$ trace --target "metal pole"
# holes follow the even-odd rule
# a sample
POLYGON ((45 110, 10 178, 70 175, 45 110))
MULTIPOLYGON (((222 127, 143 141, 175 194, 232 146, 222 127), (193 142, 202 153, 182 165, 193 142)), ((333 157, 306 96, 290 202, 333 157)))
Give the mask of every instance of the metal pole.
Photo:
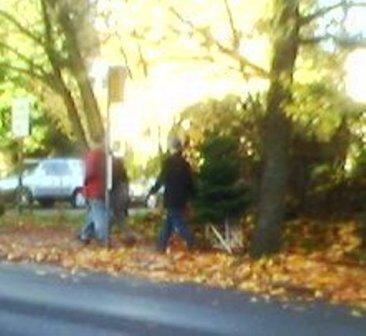
POLYGON ((107 116, 106 139, 106 205, 108 212, 110 207, 110 192, 112 188, 112 151, 110 147, 111 139, 111 107, 113 103, 123 102, 123 89, 125 77, 125 69, 120 66, 113 66, 109 68, 108 75, 108 88, 107 111, 107 116))
POLYGON ((23 152, 24 138, 20 137, 18 141, 18 170, 19 174, 18 187, 18 196, 17 194, 18 202, 18 213, 22 215, 23 210, 22 201, 22 196, 23 180, 22 182, 23 176, 23 152))
POLYGON ((110 199, 109 184, 111 176, 108 175, 112 174, 112 173, 110 165, 111 165, 110 156, 110 145, 109 147, 110 141, 110 111, 111 103, 110 94, 108 91, 107 106, 106 130, 105 139, 105 170, 106 174, 105 175, 105 205, 108 212, 109 214, 110 210, 110 199))

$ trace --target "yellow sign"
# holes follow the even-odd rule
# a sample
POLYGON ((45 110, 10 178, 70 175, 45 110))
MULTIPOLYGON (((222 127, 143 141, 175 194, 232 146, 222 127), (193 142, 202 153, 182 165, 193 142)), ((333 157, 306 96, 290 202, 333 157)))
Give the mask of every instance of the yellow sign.
POLYGON ((112 66, 109 68, 108 77, 108 86, 109 102, 112 103, 118 103, 123 101, 124 86, 126 77, 126 69, 122 66, 112 66))

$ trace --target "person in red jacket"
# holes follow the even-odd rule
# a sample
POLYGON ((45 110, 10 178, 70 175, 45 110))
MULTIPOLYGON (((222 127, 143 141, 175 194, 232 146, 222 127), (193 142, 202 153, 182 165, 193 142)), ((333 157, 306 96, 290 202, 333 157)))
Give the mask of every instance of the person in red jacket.
POLYGON ((87 243, 93 238, 98 239, 104 246, 108 246, 109 234, 108 212, 105 205, 105 182, 106 178, 105 159, 105 153, 101 144, 96 144, 92 150, 88 151, 85 157, 85 175, 83 193, 87 203, 87 211, 86 222, 80 233, 79 238, 82 242, 87 243))

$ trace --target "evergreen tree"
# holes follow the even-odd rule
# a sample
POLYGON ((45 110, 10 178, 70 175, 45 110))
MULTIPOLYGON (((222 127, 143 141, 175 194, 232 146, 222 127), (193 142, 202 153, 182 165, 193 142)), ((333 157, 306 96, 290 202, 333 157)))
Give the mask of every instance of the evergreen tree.
POLYGON ((242 161, 238 153, 238 142, 235 137, 228 135, 224 135, 210 134, 201 146, 202 165, 198 177, 198 191, 197 198, 195 203, 198 219, 203 222, 222 223, 226 220, 237 218, 244 212, 248 203, 245 187, 241 180, 241 169, 242 161))

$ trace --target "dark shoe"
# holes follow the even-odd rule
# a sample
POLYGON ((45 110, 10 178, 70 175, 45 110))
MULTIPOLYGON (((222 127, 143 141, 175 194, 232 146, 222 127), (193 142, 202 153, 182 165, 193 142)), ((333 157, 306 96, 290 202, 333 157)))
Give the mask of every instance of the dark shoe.
POLYGON ((156 253, 162 254, 166 254, 166 250, 168 249, 158 246, 156 246, 154 250, 156 253))
POLYGON ((77 238, 78 241, 82 244, 86 246, 86 245, 90 244, 91 240, 90 238, 84 238, 80 235, 82 234, 78 234, 76 238, 77 238))

